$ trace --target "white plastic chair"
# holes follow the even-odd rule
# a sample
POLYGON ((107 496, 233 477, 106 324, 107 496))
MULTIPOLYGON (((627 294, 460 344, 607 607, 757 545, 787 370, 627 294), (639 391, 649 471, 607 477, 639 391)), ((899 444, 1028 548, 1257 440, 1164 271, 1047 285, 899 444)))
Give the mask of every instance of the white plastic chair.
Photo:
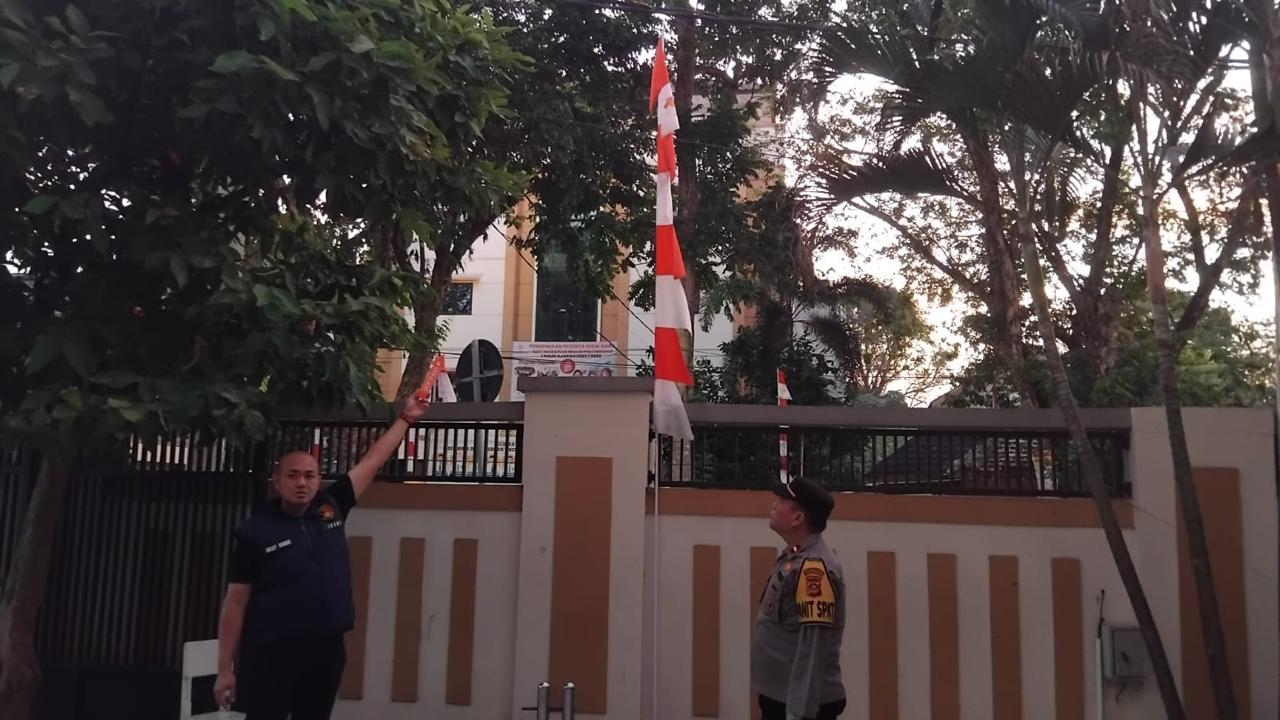
POLYGON ((184 642, 181 695, 179 720, 234 720, 245 717, 242 713, 221 710, 197 715, 191 715, 191 691, 193 678, 217 675, 217 666, 218 644, 216 640, 184 642))

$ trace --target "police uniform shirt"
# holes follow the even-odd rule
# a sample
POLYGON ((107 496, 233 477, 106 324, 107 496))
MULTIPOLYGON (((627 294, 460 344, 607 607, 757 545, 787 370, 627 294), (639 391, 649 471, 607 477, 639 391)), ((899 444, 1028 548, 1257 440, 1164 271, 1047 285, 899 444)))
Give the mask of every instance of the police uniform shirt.
POLYGON ((300 518, 284 512, 278 499, 269 502, 236 530, 229 582, 248 584, 251 589, 242 635, 242 645, 251 646, 309 637, 339 635, 352 628, 354 619, 348 548, 344 527, 348 512, 357 504, 351 478, 344 476, 316 496, 300 518))
POLYGON ((819 706, 845 699, 839 660, 846 608, 843 570, 834 553, 819 535, 813 535, 802 545, 787 548, 775 562, 760 599, 752 645, 752 676, 757 690, 761 695, 786 705, 788 717, 817 717, 819 706))

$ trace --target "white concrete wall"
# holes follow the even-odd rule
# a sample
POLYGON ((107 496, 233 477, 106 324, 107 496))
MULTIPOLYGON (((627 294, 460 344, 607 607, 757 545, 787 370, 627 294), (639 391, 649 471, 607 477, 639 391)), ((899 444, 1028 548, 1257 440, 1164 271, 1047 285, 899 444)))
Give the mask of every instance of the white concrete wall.
POLYGON ((356 508, 347 525, 348 536, 371 536, 372 553, 363 700, 355 701, 339 700, 333 716, 339 720, 448 718, 452 720, 487 720, 509 717, 513 694, 512 682, 518 599, 513 591, 517 575, 521 519, 519 513, 484 511, 423 511, 356 508), (418 685, 419 701, 414 703, 391 702, 391 686, 400 539, 424 537, 426 546, 418 685), (477 576, 471 706, 445 705, 445 675, 450 620, 454 539, 471 537, 477 540, 477 576))
MULTIPOLYGON (((1246 592, 1249 638, 1250 703, 1253 718, 1277 717, 1279 701, 1277 679, 1280 675, 1280 621, 1277 614, 1278 582, 1277 496, 1271 410, 1265 409, 1212 409, 1194 408, 1183 413, 1192 464, 1198 467, 1228 467, 1240 470, 1246 592)), ((1164 641, 1173 667, 1181 667, 1182 651, 1178 627, 1179 613, 1176 503, 1164 410, 1158 407, 1133 410, 1131 468, 1134 474, 1134 498, 1138 541, 1134 559, 1145 582, 1168 581, 1167 592, 1147 591, 1160 627, 1173 629, 1164 632, 1164 641)), ((1154 717, 1160 706, 1155 687, 1150 683, 1143 690, 1146 714, 1131 717, 1154 717)))
MULTIPOLYGON (((1104 617, 1110 625, 1134 625, 1135 618, 1100 529, 1000 527, 989 526, 837 521, 830 524, 825 537, 841 557, 848 580, 848 619, 843 648, 843 670, 851 718, 867 716, 869 658, 867 644, 867 551, 895 552, 897 573, 900 714, 906 719, 930 716, 930 652, 926 558, 930 552, 957 555, 962 717, 987 719, 992 713, 988 556, 1016 554, 1019 568, 1024 718, 1053 718, 1055 681, 1051 560, 1055 557, 1079 558, 1082 573, 1086 714, 1088 720, 1137 720, 1164 716, 1153 677, 1140 684, 1105 683, 1102 719, 1096 713, 1094 698, 1097 669, 1093 649, 1099 597, 1105 591, 1104 617)), ((692 551, 695 544, 721 547, 721 637, 720 718, 748 717, 749 649, 747 626, 754 589, 750 587, 749 547, 782 545, 766 525, 768 495, 762 494, 759 519, 687 516, 660 517, 659 714, 665 720, 691 718, 692 551)), ((1241 471, 1249 640, 1249 665, 1232 671, 1250 673, 1250 698, 1240 698, 1256 718, 1277 717, 1277 676, 1280 669, 1280 625, 1277 620, 1277 504, 1270 413, 1266 410, 1190 409, 1185 415, 1193 463, 1196 467, 1235 467, 1241 471)), ((1125 532, 1179 683, 1181 679, 1179 577, 1174 490, 1162 409, 1136 409, 1130 463, 1133 471, 1135 528, 1125 532)), ((652 698, 652 629, 645 629, 645 703, 652 698)), ((646 616, 652 621, 653 578, 646 585, 646 616)), ((646 528, 646 552, 652 557, 653 519, 646 528)), ((838 503, 857 503, 859 495, 843 494, 838 503)))

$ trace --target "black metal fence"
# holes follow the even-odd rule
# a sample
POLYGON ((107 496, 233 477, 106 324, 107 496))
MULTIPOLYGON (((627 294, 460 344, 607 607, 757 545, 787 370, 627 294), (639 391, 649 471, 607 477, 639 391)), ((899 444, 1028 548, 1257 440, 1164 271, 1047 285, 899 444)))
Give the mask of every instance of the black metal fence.
MULTIPOLYGON (((379 473, 380 479, 393 482, 414 481, 504 483, 520 483, 522 475, 523 424, 515 421, 479 421, 465 422, 426 421, 417 423, 407 431, 405 442, 379 473)), ((357 462, 385 428, 383 423, 340 421, 283 422, 280 433, 273 437, 267 457, 275 458, 290 450, 304 450, 317 455, 323 476, 332 479, 340 475, 357 462)))
MULTIPOLYGON (((1017 495, 1068 497, 1089 495, 1078 449, 1066 430, 1052 427, 1001 428, 988 421, 988 427, 948 427, 934 415, 935 427, 886 427, 882 416, 878 426, 813 424, 813 419, 790 426, 752 422, 751 418, 723 416, 717 409, 715 417, 695 423, 692 443, 661 436, 657 449, 657 479, 663 486, 741 488, 763 488, 778 480, 780 473, 780 434, 786 434, 790 473, 815 479, 831 490, 899 493, 1017 495)), ((1089 430, 1090 445, 1102 464, 1104 480, 1114 498, 1131 496, 1125 468, 1130 434, 1122 422, 1110 422, 1089 430)), ((904 424, 921 417, 912 413, 900 417, 904 424)), ((774 419, 788 417, 784 408, 774 419)), ((803 414, 791 418, 806 421, 803 414)))

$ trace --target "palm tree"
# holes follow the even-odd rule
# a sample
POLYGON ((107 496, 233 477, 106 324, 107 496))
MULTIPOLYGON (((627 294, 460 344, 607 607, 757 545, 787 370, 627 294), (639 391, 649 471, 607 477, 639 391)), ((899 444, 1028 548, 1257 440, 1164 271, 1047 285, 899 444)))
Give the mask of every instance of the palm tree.
MULTIPOLYGON (((1097 154, 1077 137, 1072 121, 1087 91, 1108 81, 1125 59, 1114 53, 1071 52, 1060 49, 1067 32, 1086 51, 1106 39, 1104 19, 1090 4, 1015 1, 999 6, 979 2, 951 9, 956 17, 966 12, 975 19, 970 51, 961 53, 934 40, 935 30, 947 9, 942 2, 932 3, 922 25, 911 24, 907 38, 887 36, 868 27, 848 26, 824 44, 815 64, 820 88, 849 72, 871 72, 895 86, 885 110, 890 129, 906 130, 935 115, 950 123, 961 139, 977 189, 970 193, 956 182, 956 172, 926 146, 903 152, 900 136, 883 155, 856 167, 830 155, 817 167, 829 200, 844 203, 878 192, 927 193, 951 197, 975 209, 981 217, 989 277, 982 296, 998 326, 998 349, 1012 363, 1020 349, 1012 343, 1021 328, 1014 244, 1019 248, 1059 405, 1076 446, 1107 542, 1143 634, 1166 712, 1171 719, 1185 716, 1172 671, 1140 580, 1115 514, 1060 354, 1037 247, 1032 188, 1037 181, 1047 188, 1062 187, 1055 176, 1047 183, 1043 173, 1060 147, 1075 147, 1086 160, 1097 154), (1007 239, 991 136, 1007 137, 1016 211, 1014 239, 1007 239)), ((858 207, 875 215, 875 207, 859 203, 858 207)))

